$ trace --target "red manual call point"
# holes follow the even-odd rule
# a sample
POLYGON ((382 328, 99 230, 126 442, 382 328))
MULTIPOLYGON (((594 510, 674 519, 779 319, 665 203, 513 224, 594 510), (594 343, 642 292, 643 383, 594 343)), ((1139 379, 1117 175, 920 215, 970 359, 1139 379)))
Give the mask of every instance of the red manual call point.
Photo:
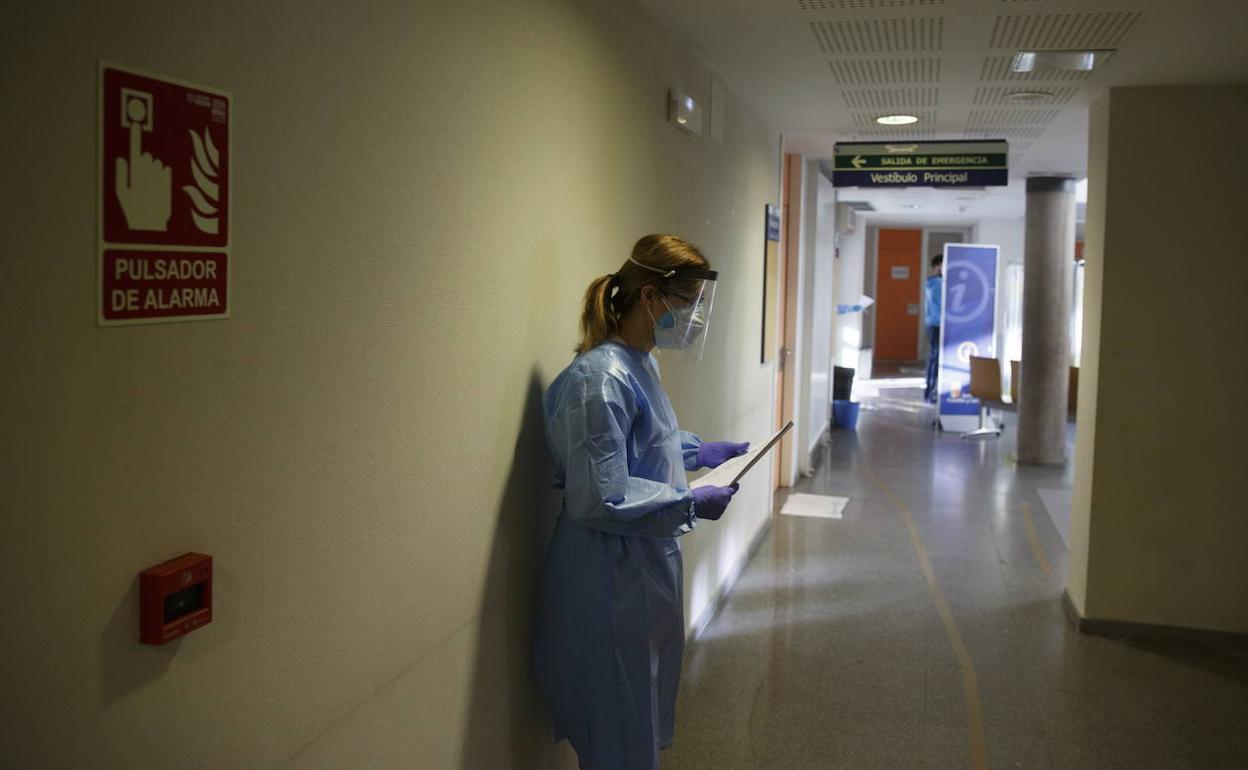
POLYGON ((212 556, 191 552, 140 572, 140 641, 146 644, 161 645, 178 638, 210 622, 212 618, 212 556))

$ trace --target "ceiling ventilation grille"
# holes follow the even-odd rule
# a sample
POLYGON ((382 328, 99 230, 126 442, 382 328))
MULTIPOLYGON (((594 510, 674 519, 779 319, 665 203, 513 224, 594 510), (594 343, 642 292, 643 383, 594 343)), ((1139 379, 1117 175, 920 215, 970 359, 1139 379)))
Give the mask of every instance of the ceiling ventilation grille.
POLYGON ((883 59, 857 59, 829 60, 829 67, 836 81, 842 85, 883 85, 939 82, 941 71, 941 59, 929 58, 883 59))
MULTIPOLYGON (((974 106, 986 106, 1012 104, 1008 96, 1019 91, 1017 87, 987 86, 981 86, 976 89, 973 102, 974 106)), ((1055 88, 1045 89, 1050 95, 1028 101, 1029 104, 1040 105, 1064 105, 1069 103, 1079 90, 1078 86, 1064 86, 1055 88)))
POLYGON ((908 8, 945 6, 946 0, 796 0, 801 11, 854 10, 908 8))
POLYGON ((972 110, 967 122, 968 126, 995 126, 1026 125, 1043 126, 1049 124, 1061 111, 1055 108, 1043 109, 1008 108, 1006 109, 978 109, 972 110))
POLYGON ((916 141, 936 139, 936 131, 930 129, 904 130, 877 128, 875 129, 855 131, 852 135, 854 139, 874 141, 916 141))
MULTIPOLYGON (((852 112, 851 115, 854 125, 859 128, 879 129, 881 125, 876 122, 876 118, 881 114, 877 111, 871 111, 869 112, 852 112)), ((931 110, 914 110, 909 113, 919 118, 919 122, 933 125, 936 121, 936 110, 931 110)))
POLYGON ((1042 135, 1045 127, 1039 126, 988 126, 968 129, 965 133, 966 138, 977 139, 1035 139, 1042 135))
POLYGON ((1074 81, 1087 79, 1092 73, 1084 71, 1038 70, 1022 73, 1014 72, 1011 67, 1013 57, 1007 56, 986 57, 981 69, 980 82, 1009 81, 1074 81))
POLYGON ((846 90, 842 93, 849 109, 860 110, 868 109, 881 110, 894 110, 906 108, 936 108, 938 101, 938 88, 905 88, 897 89, 846 90))
POLYGON ((918 18, 821 21, 811 22, 810 25, 823 54, 850 53, 886 53, 895 52, 940 50, 943 43, 943 17, 923 17, 918 18))
POLYGON ((997 49, 1053 49, 1084 50, 1116 48, 1143 15, 1138 11, 1120 11, 1116 12, 1089 12, 1058 14, 1034 14, 999 16, 995 23, 989 48, 997 49))

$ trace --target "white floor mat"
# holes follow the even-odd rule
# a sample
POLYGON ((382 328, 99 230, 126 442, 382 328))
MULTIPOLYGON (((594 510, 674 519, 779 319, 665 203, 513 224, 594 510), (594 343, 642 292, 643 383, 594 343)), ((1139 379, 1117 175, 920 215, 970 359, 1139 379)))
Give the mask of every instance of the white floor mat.
POLYGON ((850 499, 841 497, 795 493, 789 496, 781 510, 781 514, 787 515, 834 519, 841 519, 845 507, 850 499))

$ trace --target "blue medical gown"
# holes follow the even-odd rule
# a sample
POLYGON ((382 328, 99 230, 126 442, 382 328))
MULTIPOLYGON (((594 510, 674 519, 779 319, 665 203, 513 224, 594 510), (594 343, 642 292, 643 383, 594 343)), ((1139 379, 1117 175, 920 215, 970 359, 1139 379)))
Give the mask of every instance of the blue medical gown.
POLYGON ((547 440, 556 464, 555 484, 564 490, 564 504, 550 543, 539 593, 534 645, 534 673, 553 715, 556 741, 568 737, 585 768, 604 770, 658 768, 658 750, 671 743, 684 640, 681 551, 677 538, 696 526, 685 471, 697 468, 698 436, 678 430, 675 414, 661 386, 653 357, 621 343, 606 342, 579 356, 553 381, 543 400, 547 440))

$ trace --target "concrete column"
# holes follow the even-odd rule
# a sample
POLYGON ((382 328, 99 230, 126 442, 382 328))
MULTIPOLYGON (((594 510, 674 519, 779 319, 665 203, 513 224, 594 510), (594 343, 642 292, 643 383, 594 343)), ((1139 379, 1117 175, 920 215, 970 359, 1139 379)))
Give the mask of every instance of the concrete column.
POLYGON ((1075 236, 1075 180, 1071 177, 1032 177, 1027 179, 1022 355, 1018 415, 1018 458, 1020 462, 1034 464, 1055 464, 1064 462, 1070 361, 1070 337, 1069 328, 1075 236))

